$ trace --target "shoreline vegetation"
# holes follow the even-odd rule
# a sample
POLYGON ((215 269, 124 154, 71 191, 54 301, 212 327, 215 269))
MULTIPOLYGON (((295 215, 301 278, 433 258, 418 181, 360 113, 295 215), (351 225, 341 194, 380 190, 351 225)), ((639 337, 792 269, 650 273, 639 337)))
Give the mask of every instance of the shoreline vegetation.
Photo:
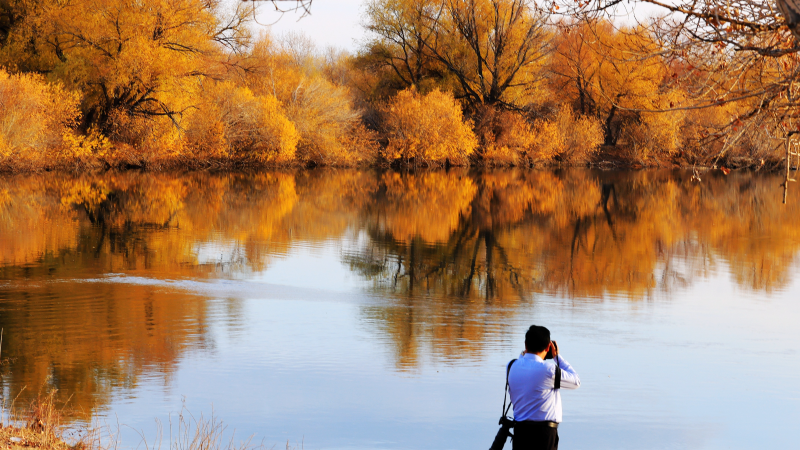
MULTIPOLYGON (((64 405, 59 406, 56 397, 57 390, 52 390, 47 393, 41 393, 24 408, 13 406, 0 408, 0 450, 27 450, 31 449, 52 450, 114 450, 121 447, 119 440, 119 423, 116 432, 107 425, 101 426, 87 422, 64 423, 64 405)), ((229 434, 225 424, 212 414, 210 418, 205 418, 202 414, 196 417, 184 408, 174 419, 171 416, 167 436, 163 437, 163 425, 156 419, 157 435, 151 443, 140 431, 141 442, 136 448, 142 447, 146 450, 160 450, 163 445, 168 449, 195 450, 260 450, 275 449, 276 446, 267 447, 264 442, 254 443, 252 437, 244 440, 237 440, 234 432, 229 434)), ((302 450, 303 444, 293 445, 286 441, 285 450, 302 450)))
MULTIPOLYGON (((91 420, 84 420, 90 412, 80 408, 69 407, 71 397, 59 400, 58 390, 50 387, 52 381, 48 378, 35 396, 22 406, 18 405, 24 386, 10 402, 0 395, 0 450, 27 450, 31 449, 54 450, 115 450, 121 447, 119 422, 113 429, 109 424, 102 425, 91 420)), ((237 442, 235 430, 229 433, 227 427, 212 411, 210 417, 192 415, 184 406, 175 418, 170 415, 166 438, 164 434, 164 425, 155 418, 156 434, 151 442, 142 431, 135 431, 142 440, 136 447, 146 450, 160 450, 164 444, 168 449, 195 450, 267 450, 266 442, 254 443, 253 436, 237 442)), ((12 362, 13 358, 2 359, 3 339, 4 330, 0 329, 0 374, 4 366, 12 362)), ((284 450, 302 450, 303 444, 292 445, 287 441, 284 450)))
POLYGON ((18 408, 12 405, 8 408, 3 404, 0 410, 0 449, 7 450, 19 450, 36 448, 50 450, 58 450, 83 449, 88 447, 83 440, 79 440, 73 445, 67 444, 62 427, 61 413, 55 405, 55 390, 48 394, 40 395, 24 408, 18 408))
MULTIPOLYGON (((683 51, 676 51, 660 19, 623 26, 576 10, 564 16, 525 0, 368 0, 362 20, 367 36, 354 55, 334 48, 320 49, 302 34, 271 35, 255 26, 256 2, 227 3, 215 0, 149 0, 121 4, 104 0, 23 0, 0 1, 0 172, 71 170, 270 167, 369 166, 404 168, 466 166, 497 167, 592 166, 626 168, 653 167, 688 167, 777 169, 784 167, 793 125, 786 106, 754 94, 779 85, 786 71, 800 67, 800 60, 789 51, 753 62, 751 53, 727 51, 716 41, 685 42, 683 51), (735 77, 723 68, 740 67, 735 77)), ((772 34, 794 45, 790 31, 779 29, 772 34)))

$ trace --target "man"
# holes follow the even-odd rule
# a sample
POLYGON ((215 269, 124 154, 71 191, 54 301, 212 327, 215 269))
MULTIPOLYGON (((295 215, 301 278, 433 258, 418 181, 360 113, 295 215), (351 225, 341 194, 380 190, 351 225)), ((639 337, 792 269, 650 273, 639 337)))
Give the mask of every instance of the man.
POLYGON ((554 388, 556 376, 556 358, 560 367, 560 388, 565 389, 577 389, 580 385, 580 379, 568 362, 559 354, 556 342, 550 340, 550 331, 544 327, 532 325, 525 334, 525 350, 519 359, 513 363, 508 374, 509 393, 513 406, 515 424, 514 429, 513 450, 557 450, 559 438, 557 431, 558 424, 562 421, 562 410, 560 390, 554 388), (552 352, 554 360, 544 360, 548 352, 552 352))

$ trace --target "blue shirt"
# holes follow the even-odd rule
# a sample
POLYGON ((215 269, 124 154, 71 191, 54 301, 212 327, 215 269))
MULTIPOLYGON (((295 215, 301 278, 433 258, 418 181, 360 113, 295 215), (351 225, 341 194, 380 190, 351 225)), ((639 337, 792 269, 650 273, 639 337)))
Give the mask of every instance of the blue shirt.
MULTIPOLYGON (((513 404, 514 417, 516 421, 551 421, 560 423, 562 419, 562 408, 560 390, 554 389, 556 365, 554 360, 544 360, 536 355, 528 353, 518 359, 511 367, 508 378, 510 398, 513 404)), ((580 379, 568 362, 559 355, 558 359, 562 371, 561 382, 561 389, 577 389, 580 385, 580 379)))

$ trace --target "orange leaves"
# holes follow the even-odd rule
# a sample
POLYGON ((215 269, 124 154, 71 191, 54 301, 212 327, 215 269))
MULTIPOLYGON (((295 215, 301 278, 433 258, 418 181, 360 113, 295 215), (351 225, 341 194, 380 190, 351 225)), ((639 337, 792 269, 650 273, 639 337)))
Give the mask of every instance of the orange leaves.
POLYGON ((562 106, 550 120, 537 120, 534 125, 534 131, 536 135, 536 142, 531 153, 533 158, 544 159, 550 159, 557 158, 562 161, 577 163, 586 162, 590 156, 598 150, 603 141, 603 131, 600 122, 593 117, 576 115, 568 106, 562 106))
POLYGON ((465 165, 469 163, 469 157, 474 151, 478 143, 469 123, 464 120, 460 106, 453 98, 451 94, 435 90, 424 96, 412 89, 400 91, 383 109, 384 120, 389 142, 383 156, 389 161, 403 160, 418 165, 442 165, 447 161, 454 165, 465 165))
POLYGON ((68 159, 86 159, 94 157, 102 158, 108 156, 112 147, 110 142, 98 129, 93 127, 84 135, 78 134, 72 131, 65 132, 63 136, 64 141, 61 154, 68 159))
POLYGON ((537 141, 537 136, 533 131, 531 125, 523 115, 517 112, 505 111, 490 107, 484 107, 477 117, 478 123, 475 128, 481 142, 483 162, 487 165, 494 166, 514 166, 522 164, 528 165, 543 159, 532 151, 537 141))
POLYGON ((660 59, 651 55, 658 47, 645 29, 640 28, 626 29, 617 29, 608 21, 596 21, 562 26, 555 38, 555 50, 549 69, 554 75, 551 89, 559 102, 575 102, 581 113, 595 115, 603 121, 613 108, 647 109, 659 92, 659 85, 666 73, 666 67, 660 59))
MULTIPOLYGON (((222 11, 217 9, 217 3, 200 0, 149 0, 138 2, 117 2, 106 0, 76 0, 68 2, 45 0, 29 11, 25 19, 16 24, 9 36, 9 48, 16 49, 12 55, 7 53, 0 56, 61 81, 67 88, 81 92, 84 117, 104 134, 119 142, 140 148, 146 148, 161 156, 174 153, 177 134, 169 130, 183 113, 192 107, 192 90, 198 78, 209 75, 220 75, 222 48, 245 43, 249 35, 245 21, 232 20, 229 28, 219 32, 222 11)), ((250 6, 237 5, 233 14, 244 14, 250 6)))
POLYGON ((62 138, 71 134, 79 116, 77 95, 67 91, 59 84, 48 83, 43 77, 33 74, 11 75, 0 67, 0 168, 17 169, 30 165, 39 166, 57 163, 64 145, 62 138))
POLYGON ((360 112, 354 105, 354 93, 342 81, 350 76, 349 58, 345 55, 319 52, 312 43, 302 36, 293 34, 274 41, 269 35, 262 36, 255 44, 246 60, 257 69, 244 74, 244 84, 257 95, 268 95, 276 97, 281 103, 285 115, 294 125, 299 135, 296 157, 297 162, 310 165, 351 165, 375 161, 377 154, 373 135, 360 122, 360 112))
POLYGON ((197 150, 196 156, 216 158, 222 157, 263 162, 288 163, 293 161, 300 136, 295 127, 286 117, 277 99, 272 95, 267 94, 259 96, 254 95, 249 89, 235 86, 232 82, 210 82, 205 85, 203 96, 199 104, 199 109, 191 115, 188 121, 186 136, 189 147, 197 150))
POLYGON ((674 107, 686 99, 680 88, 684 73, 679 66, 669 67, 658 54, 660 47, 648 30, 642 27, 632 28, 618 28, 609 21, 599 20, 595 22, 583 22, 576 24, 564 24, 556 37, 556 48, 550 71, 555 75, 552 89, 558 102, 575 105, 580 112, 593 116, 604 123, 604 143, 625 146, 634 161, 645 162, 654 152, 666 155, 674 153, 681 144, 680 134, 684 113, 676 111, 653 113, 646 112, 674 107))

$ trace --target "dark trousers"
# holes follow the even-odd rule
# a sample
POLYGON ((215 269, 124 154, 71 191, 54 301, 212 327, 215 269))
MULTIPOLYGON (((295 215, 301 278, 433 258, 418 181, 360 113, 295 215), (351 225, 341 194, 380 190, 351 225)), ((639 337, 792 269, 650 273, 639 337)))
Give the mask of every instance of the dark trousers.
POLYGON ((548 427, 546 423, 523 421, 521 422, 516 422, 514 428, 514 436, 512 442, 512 450, 557 450, 559 440, 557 428, 548 427))

